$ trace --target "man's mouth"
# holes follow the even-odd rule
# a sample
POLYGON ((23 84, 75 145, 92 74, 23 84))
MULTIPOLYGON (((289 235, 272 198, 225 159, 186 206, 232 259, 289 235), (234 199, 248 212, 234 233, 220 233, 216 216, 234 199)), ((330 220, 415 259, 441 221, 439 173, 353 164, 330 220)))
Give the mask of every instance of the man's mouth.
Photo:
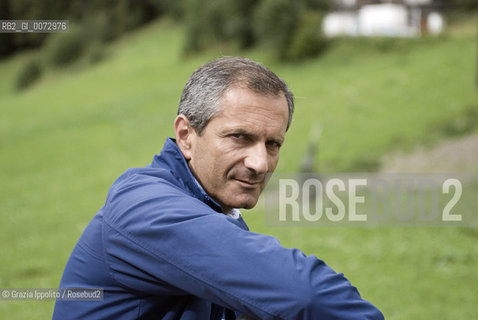
POLYGON ((234 178, 240 185, 246 188, 256 188, 263 182, 260 180, 250 180, 234 178))

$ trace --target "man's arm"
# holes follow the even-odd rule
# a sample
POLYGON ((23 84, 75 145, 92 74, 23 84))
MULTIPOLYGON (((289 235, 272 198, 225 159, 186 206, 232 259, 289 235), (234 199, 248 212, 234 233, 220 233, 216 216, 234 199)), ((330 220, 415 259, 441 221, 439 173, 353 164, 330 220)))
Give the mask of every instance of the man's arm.
POLYGON ((313 256, 307 256, 299 250, 283 248, 275 238, 247 231, 230 222, 228 218, 214 211, 198 200, 177 194, 172 190, 149 188, 140 188, 130 193, 121 192, 121 196, 111 195, 105 209, 103 235, 107 262, 116 279, 126 286, 139 291, 149 290, 151 294, 167 294, 168 287, 191 294, 256 318, 271 319, 383 319, 383 315, 372 305, 361 298, 358 292, 343 275, 335 272, 322 261, 313 256), (145 286, 137 279, 151 279, 158 287, 145 286))

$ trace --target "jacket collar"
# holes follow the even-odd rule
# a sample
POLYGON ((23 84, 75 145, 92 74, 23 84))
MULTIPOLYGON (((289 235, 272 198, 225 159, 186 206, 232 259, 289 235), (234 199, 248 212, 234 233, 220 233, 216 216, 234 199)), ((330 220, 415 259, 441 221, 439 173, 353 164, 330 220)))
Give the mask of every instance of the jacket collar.
POLYGON ((192 195, 208 205, 216 211, 222 213, 222 209, 220 205, 206 193, 194 176, 191 171, 182 153, 176 143, 176 140, 172 138, 168 138, 165 142, 162 150, 160 154, 155 156, 153 160, 152 167, 159 167, 169 169, 171 173, 192 195))

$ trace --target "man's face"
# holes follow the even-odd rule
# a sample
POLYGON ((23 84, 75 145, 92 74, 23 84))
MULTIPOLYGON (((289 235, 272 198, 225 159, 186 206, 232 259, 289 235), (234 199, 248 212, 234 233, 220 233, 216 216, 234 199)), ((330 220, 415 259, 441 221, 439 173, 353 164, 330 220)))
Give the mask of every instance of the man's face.
POLYGON ((191 137, 191 149, 189 163, 190 168, 208 194, 222 206, 223 211, 227 213, 233 208, 244 208, 248 209, 254 207, 260 194, 267 183, 266 174, 273 172, 279 159, 279 150, 284 140, 289 115, 287 102, 283 94, 275 96, 257 94, 249 89, 236 86, 225 92, 220 102, 221 112, 210 120, 200 136, 194 132, 191 137))

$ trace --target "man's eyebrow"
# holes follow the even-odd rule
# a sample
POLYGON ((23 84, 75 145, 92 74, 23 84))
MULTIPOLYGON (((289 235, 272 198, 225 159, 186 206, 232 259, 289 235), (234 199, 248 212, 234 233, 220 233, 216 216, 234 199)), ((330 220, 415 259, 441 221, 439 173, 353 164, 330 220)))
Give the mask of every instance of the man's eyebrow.
POLYGON ((230 128, 226 128, 224 131, 224 133, 228 134, 235 133, 233 134, 238 134, 251 135, 251 136, 255 135, 254 133, 242 128, 236 128, 232 127, 230 128))
MULTIPOLYGON (((243 128, 225 128, 222 134, 225 136, 232 134, 240 134, 255 139, 259 134, 249 131, 243 128)), ((284 141, 284 138, 280 137, 269 137, 266 142, 274 142, 280 144, 278 145, 282 145, 284 141)))

